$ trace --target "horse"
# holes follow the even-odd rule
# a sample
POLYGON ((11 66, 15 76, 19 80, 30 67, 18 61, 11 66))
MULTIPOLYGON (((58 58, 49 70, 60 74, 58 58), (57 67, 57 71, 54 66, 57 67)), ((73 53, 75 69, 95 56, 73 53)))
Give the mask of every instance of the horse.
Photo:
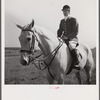
MULTIPOLYGON (((55 34, 49 31, 45 28, 38 26, 34 25, 34 20, 32 20, 32 22, 30 24, 26 25, 23 27, 22 26, 17 24, 17 27, 21 29, 21 33, 19 37, 20 45, 21 43, 21 48, 20 53, 21 51, 20 58, 20 63, 25 66, 30 64, 30 57, 35 50, 35 43, 37 40, 38 46, 41 50, 42 51, 45 58, 46 59, 44 59, 48 69, 49 69, 47 73, 47 79, 49 83, 50 84, 54 84, 54 83, 56 79, 57 84, 65 84, 65 79, 68 72, 73 64, 73 58, 68 47, 64 42, 60 42, 57 38, 55 34)), ((82 58, 79 65, 81 69, 76 71, 75 74, 78 80, 79 84, 81 84, 83 83, 80 75, 80 71, 83 69, 85 69, 86 74, 87 78, 87 84, 90 84, 91 82, 91 78, 94 67, 94 62, 92 53, 91 49, 87 46, 82 44, 80 44, 77 48, 80 52, 82 56, 82 58)))

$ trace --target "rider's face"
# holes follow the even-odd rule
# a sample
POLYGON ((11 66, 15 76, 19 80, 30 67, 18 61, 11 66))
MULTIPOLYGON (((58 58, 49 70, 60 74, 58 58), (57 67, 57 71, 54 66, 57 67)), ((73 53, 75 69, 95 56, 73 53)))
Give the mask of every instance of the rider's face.
POLYGON ((68 16, 70 14, 70 10, 68 9, 64 9, 63 12, 64 16, 68 16))

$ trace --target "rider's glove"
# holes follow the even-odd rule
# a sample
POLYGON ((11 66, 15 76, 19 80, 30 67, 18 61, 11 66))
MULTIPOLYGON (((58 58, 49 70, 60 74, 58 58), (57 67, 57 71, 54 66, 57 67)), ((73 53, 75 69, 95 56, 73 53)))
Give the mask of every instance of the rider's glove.
POLYGON ((64 42, 63 41, 59 36, 58 39, 60 42, 64 42))

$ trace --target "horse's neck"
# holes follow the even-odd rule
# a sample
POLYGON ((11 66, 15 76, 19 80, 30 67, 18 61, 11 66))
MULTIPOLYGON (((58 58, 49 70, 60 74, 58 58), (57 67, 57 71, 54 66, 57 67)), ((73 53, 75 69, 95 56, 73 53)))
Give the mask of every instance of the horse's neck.
POLYGON ((47 30, 43 29, 45 30, 41 29, 35 28, 35 31, 39 41, 39 44, 38 44, 40 48, 44 54, 45 55, 47 55, 51 52, 58 46, 59 42, 57 38, 55 38, 57 37, 51 34, 53 33, 51 33, 47 30))

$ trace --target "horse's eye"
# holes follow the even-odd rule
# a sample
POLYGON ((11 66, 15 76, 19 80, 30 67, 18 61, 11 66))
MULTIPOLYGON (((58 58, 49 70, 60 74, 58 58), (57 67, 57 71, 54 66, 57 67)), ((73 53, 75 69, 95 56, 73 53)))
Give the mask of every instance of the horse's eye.
POLYGON ((29 37, 26 39, 29 41, 32 39, 29 37))

